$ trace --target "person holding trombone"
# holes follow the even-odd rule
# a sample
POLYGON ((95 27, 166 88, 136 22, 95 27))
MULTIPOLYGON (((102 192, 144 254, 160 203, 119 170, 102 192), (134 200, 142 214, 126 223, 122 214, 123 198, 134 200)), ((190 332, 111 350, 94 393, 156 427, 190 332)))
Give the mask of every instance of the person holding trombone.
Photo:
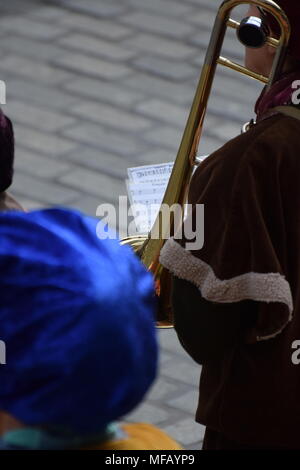
POLYGON ((260 77, 271 76, 274 60, 279 64, 272 83, 265 87, 255 106, 257 120, 247 126, 246 132, 228 142, 199 165, 192 179, 189 191, 189 202, 195 208, 197 204, 205 204, 205 241, 200 251, 188 251, 185 247, 187 240, 174 237, 166 242, 161 252, 160 263, 173 274, 173 304, 175 329, 182 345, 192 358, 202 366, 199 401, 195 420, 206 426, 203 450, 232 449, 300 449, 300 383, 299 379, 300 311, 300 140, 300 112, 297 98, 297 82, 300 78, 300 46, 299 23, 300 3, 292 0, 278 0, 276 4, 269 0, 251 2, 247 16, 242 22, 238 34, 246 45, 245 64, 248 70, 260 77), (286 52, 279 61, 275 46, 290 23, 290 33, 286 52))

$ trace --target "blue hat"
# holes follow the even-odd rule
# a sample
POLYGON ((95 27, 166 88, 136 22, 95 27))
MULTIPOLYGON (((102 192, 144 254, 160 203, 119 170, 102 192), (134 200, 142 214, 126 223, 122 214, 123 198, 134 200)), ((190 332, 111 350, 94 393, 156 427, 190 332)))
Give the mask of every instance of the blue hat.
POLYGON ((120 246, 117 240, 98 240, 96 233, 98 220, 85 216, 75 211, 60 209, 51 209, 25 213, 12 211, 0 214, 0 339, 6 344, 6 365, 0 365, 0 408, 28 425, 56 426, 83 434, 98 432, 109 423, 132 410, 141 400, 155 378, 157 365, 157 346, 154 323, 154 300, 152 276, 147 272, 130 248, 120 246))

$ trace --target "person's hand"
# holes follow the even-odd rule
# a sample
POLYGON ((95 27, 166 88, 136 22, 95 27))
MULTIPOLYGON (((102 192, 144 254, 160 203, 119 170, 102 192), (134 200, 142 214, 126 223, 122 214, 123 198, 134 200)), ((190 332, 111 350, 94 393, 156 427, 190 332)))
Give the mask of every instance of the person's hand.
POLYGON ((6 192, 2 192, 4 193, 0 193, 0 211, 15 210, 21 211, 25 212, 25 209, 10 195, 6 192))

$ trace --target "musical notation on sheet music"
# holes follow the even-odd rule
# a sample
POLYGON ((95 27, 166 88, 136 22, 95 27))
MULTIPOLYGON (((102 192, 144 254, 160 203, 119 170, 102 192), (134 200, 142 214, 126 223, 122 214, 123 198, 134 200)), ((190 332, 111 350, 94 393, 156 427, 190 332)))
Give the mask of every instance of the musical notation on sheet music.
MULTIPOLYGON (((142 234, 150 231, 155 221, 167 187, 172 171, 174 164, 173 162, 161 164, 151 165, 130 168, 127 170, 128 176, 128 180, 126 181, 129 198, 132 209, 132 214, 135 219, 136 228, 138 233, 142 234)), ((207 157, 203 156, 198 159, 202 161, 207 157)))

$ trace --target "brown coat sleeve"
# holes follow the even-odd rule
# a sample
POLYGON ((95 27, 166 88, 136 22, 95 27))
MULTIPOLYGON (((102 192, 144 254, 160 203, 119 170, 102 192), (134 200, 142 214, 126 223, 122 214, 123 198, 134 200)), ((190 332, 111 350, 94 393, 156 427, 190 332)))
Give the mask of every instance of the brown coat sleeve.
POLYGON ((258 306, 257 302, 247 300, 232 304, 219 304, 207 301, 202 297, 198 288, 187 281, 173 277, 173 303, 175 330, 182 345, 189 355, 199 364, 203 364, 221 357, 228 350, 243 340, 247 329, 254 325, 256 321, 258 306))
POLYGON ((293 318, 294 306, 297 295, 300 219, 297 215, 297 209, 300 205, 299 183, 297 176, 300 170, 300 144, 295 137, 299 132, 299 120, 276 116, 260 123, 248 132, 230 141, 200 164, 192 179, 189 192, 189 210, 182 226, 165 244, 160 253, 160 263, 175 276, 191 283, 199 289, 203 298, 211 303, 230 304, 251 300, 259 305, 258 321, 249 331, 248 342, 255 343, 274 338, 288 327, 293 318), (202 207, 204 215, 203 219, 196 211, 202 207))

